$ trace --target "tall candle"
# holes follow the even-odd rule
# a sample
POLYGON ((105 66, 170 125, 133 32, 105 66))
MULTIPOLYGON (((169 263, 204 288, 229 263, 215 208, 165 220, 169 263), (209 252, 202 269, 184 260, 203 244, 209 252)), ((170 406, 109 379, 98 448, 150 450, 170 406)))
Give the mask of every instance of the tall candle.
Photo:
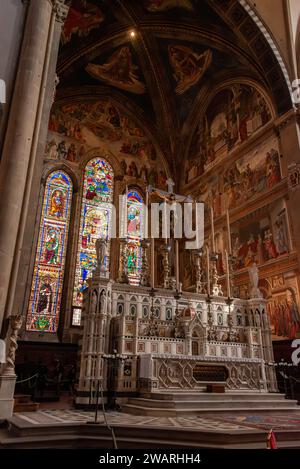
POLYGON ((227 225, 228 241, 229 256, 230 255, 232 255, 232 251, 231 236, 230 226, 229 213, 228 208, 226 213, 227 225))
POLYGON ((226 268, 226 272, 227 290, 227 294, 229 298, 231 297, 230 282, 230 274, 229 265, 228 254, 227 250, 225 250, 225 254, 226 268))
POLYGON ((123 195, 124 205, 125 205, 124 208, 125 219, 124 222, 124 238, 127 238, 128 226, 128 209, 127 205, 128 199, 128 187, 126 184, 126 188, 125 197, 123 195))
POLYGON ((165 235, 165 244, 167 244, 167 240, 168 236, 167 237, 168 232, 167 227, 167 203, 165 198, 164 205, 164 219, 165 235))
POLYGON ((210 295, 210 255, 209 248, 208 245, 206 250, 207 256, 207 294, 210 295))
POLYGON ((179 244, 177 239, 175 242, 175 246, 176 254, 175 252, 176 262, 176 274, 175 272, 176 278, 176 286, 179 291, 179 244))
POLYGON ((212 249, 213 253, 217 252, 215 250, 215 240, 214 223, 214 215, 213 208, 211 205, 211 231, 212 245, 212 249))
POLYGON ((155 242, 154 238, 151 238, 151 288, 155 289, 154 288, 155 276, 155 242))

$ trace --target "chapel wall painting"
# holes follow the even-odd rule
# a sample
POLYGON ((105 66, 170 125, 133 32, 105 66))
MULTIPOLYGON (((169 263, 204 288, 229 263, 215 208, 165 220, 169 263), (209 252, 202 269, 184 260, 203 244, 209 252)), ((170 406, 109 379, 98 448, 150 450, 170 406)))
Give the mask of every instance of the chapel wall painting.
POLYGON ((275 291, 269 299, 267 305, 267 310, 269 318, 273 340, 282 340, 293 339, 300 336, 300 313, 294 288, 287 288, 277 293, 275 291))
POLYGON ((45 158, 52 160, 58 160, 66 162, 76 168, 89 150, 100 147, 114 154, 120 162, 121 175, 131 177, 138 182, 151 185, 165 189, 166 185, 167 175, 164 165, 159 156, 155 147, 146 135, 142 128, 120 110, 118 106, 109 101, 99 101, 91 103, 77 103, 65 105, 52 112, 50 119, 48 137, 45 152, 45 158))
POLYGON ((279 156, 278 142, 276 138, 272 138, 261 144, 259 148, 248 152, 234 162, 228 162, 219 173, 212 176, 200 186, 198 190, 200 199, 206 204, 206 208, 212 206, 214 210, 215 218, 222 215, 227 211, 238 207, 267 190, 272 188, 281 181, 280 154, 279 156))
POLYGON ((290 251, 290 240, 289 236, 286 212, 286 208, 283 202, 279 202, 272 206, 268 207, 265 214, 255 220, 246 223, 238 222, 231 226, 231 233, 232 253, 236 260, 235 269, 237 270, 250 267, 254 262, 258 265, 262 265, 273 259, 277 259, 279 256, 288 254, 290 251))
POLYGON ((44 194, 40 225, 30 297, 26 323, 26 331, 34 331, 56 333, 58 327, 60 311, 66 254, 72 198, 72 183, 68 175, 64 172, 59 170, 51 173, 47 179, 44 194))
POLYGON ((186 170, 185 183, 188 184, 214 166, 220 160, 227 157, 228 154, 252 136, 261 128, 271 120, 272 114, 266 101, 262 95, 252 87, 248 85, 234 85, 218 92, 216 96, 212 99, 202 120, 198 125, 192 139, 186 165, 186 170))

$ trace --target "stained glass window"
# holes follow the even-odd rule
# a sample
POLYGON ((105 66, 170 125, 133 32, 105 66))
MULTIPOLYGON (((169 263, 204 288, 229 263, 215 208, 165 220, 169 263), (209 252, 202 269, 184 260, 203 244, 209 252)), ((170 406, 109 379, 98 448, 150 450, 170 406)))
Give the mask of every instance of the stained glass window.
POLYGON ((36 256, 26 325, 26 330, 31 331, 41 331, 55 333, 58 327, 64 272, 70 216, 72 197, 72 183, 68 175, 64 172, 59 170, 51 173, 47 179, 45 188, 36 256))
POLYGON ((143 237, 144 224, 143 209, 143 200, 137 191, 133 190, 128 192, 127 197, 127 248, 126 259, 127 273, 129 284, 138 285, 140 281, 142 262, 142 253, 141 240, 143 237))
MULTIPOLYGON (((83 189, 78 247, 77 254, 75 278, 73 298, 73 306, 76 307, 76 321, 73 315, 72 325, 80 325, 79 309, 82 305, 83 293, 87 286, 87 280, 91 275, 97 264, 95 245, 95 241, 99 238, 109 240, 110 228, 112 217, 112 210, 114 177, 112 167, 103 159, 97 157, 89 161, 85 168, 83 189)), ((108 242, 107 255, 105 261, 105 265, 107 272, 109 276, 109 257, 110 247, 108 242)))

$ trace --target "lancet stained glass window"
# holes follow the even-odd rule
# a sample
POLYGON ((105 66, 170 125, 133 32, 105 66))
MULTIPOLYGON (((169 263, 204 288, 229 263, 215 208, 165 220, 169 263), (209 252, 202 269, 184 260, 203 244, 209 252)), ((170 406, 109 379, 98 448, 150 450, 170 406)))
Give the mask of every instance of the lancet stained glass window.
POLYGON ((26 326, 26 330, 31 331, 41 331, 55 333, 58 327, 63 283, 70 215, 72 199, 72 182, 68 175, 64 172, 59 170, 51 173, 48 177, 46 183, 41 217, 40 226, 31 291, 26 326))
MULTIPOLYGON (((87 279, 91 276, 92 272, 97 266, 95 243, 98 238, 109 240, 110 228, 111 228, 113 193, 114 177, 113 170, 107 161, 98 157, 89 161, 85 168, 81 212, 80 227, 78 245, 75 277, 73 299, 73 306, 76 312, 76 316, 73 315, 72 322, 73 325, 80 325, 80 317, 79 310, 82 305, 83 292, 87 287, 87 279)), ((109 272, 109 261, 110 243, 108 243, 107 254, 105 261, 105 266, 107 270, 107 276, 109 272)))
POLYGON ((127 273, 129 284, 138 285, 140 281, 142 262, 142 252, 141 241, 143 237, 144 227, 144 207, 142 198, 137 191, 133 190, 128 192, 127 197, 127 251, 126 259, 127 273))

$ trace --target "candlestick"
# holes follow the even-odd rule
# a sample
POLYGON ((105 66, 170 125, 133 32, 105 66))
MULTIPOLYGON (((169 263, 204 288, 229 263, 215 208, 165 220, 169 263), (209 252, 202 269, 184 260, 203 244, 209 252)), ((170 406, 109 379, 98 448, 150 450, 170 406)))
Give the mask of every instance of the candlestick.
POLYGON ((227 289, 227 293, 229 299, 231 296, 230 278, 229 262, 228 257, 228 253, 226 249, 225 252, 226 267, 226 271, 227 289))
POLYGON ((214 223, 214 215, 213 208, 211 205, 211 229, 212 245, 212 250, 214 254, 216 252, 215 247, 215 240, 214 223))
POLYGON ((206 250, 207 258, 207 293, 209 297, 210 295, 210 254, 208 245, 206 250))
POLYGON ((232 255, 232 251, 231 236, 230 226, 229 213, 228 208, 226 214, 227 225, 228 241, 228 245, 229 255, 232 255))
POLYGON ((165 234, 164 232, 165 236, 165 244, 167 244, 168 237, 167 222, 167 203, 165 199, 164 204, 164 220, 165 234))
POLYGON ((155 242, 154 238, 151 238, 151 288, 154 289, 155 275, 155 268, 154 264, 155 260, 155 242))
POLYGON ((176 287, 178 291, 179 289, 179 247, 178 240, 176 240, 175 243, 175 247, 176 251, 175 255, 176 259, 176 287))
POLYGON ((127 205, 128 199, 128 187, 126 184, 125 201, 125 205, 124 210, 125 218, 123 227, 124 233, 123 237, 126 238, 127 238, 128 228, 128 209, 127 205))
POLYGON ((142 253, 142 266, 141 271, 140 284, 143 286, 149 286, 149 271, 148 252, 150 244, 150 243, 149 239, 145 239, 141 241, 142 253))

